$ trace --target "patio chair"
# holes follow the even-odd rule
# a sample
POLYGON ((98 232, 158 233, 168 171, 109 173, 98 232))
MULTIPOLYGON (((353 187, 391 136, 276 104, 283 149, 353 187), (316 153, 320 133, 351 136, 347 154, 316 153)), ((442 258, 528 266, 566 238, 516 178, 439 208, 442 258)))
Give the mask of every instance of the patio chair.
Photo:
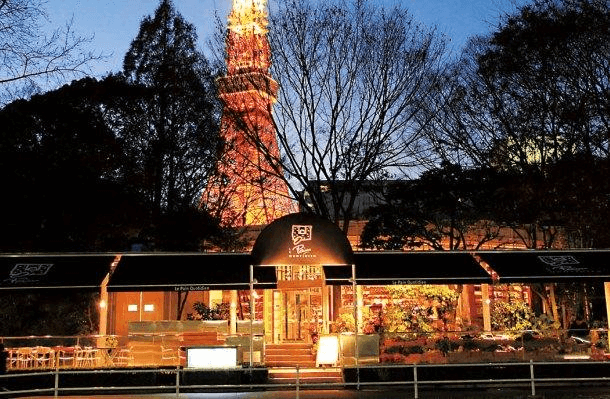
POLYGON ((18 369, 26 369, 34 367, 34 357, 33 348, 29 347, 22 347, 17 349, 17 356, 16 363, 18 369))
POLYGON ((57 366, 61 368, 62 367, 75 367, 75 353, 76 347, 55 347, 56 354, 56 358, 57 366))
POLYGON ((83 347, 85 348, 75 350, 75 364, 77 368, 92 368, 97 367, 100 363, 101 358, 100 357, 99 349, 90 347, 83 347))
POLYGON ((38 346, 32 351, 33 357, 33 366, 36 368, 53 368, 55 365, 55 354, 54 350, 49 347, 38 346))
POLYGON ((161 361, 162 365, 171 366, 176 366, 180 364, 179 348, 163 347, 162 345, 161 350, 161 361))
POLYGON ((134 365, 134 358, 132 353, 129 348, 122 348, 116 350, 111 358, 112 361, 115 367, 126 367, 134 365))
POLYGON ((18 368, 18 355, 17 348, 10 348, 8 349, 7 350, 8 354, 7 359, 7 369, 14 369, 18 368))

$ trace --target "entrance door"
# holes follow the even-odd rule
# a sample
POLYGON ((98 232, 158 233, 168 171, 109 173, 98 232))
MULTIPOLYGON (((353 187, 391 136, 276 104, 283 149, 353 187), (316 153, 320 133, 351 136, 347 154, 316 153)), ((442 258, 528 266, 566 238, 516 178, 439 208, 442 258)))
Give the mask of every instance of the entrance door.
POLYGON ((311 311, 310 313, 310 296, 307 290, 299 290, 297 291, 287 291, 284 296, 286 313, 285 311, 285 340, 292 341, 301 341, 306 340, 311 311))
POLYGON ((321 322, 321 289, 317 288, 307 288, 309 289, 289 290, 278 290, 274 292, 274 337, 280 341, 299 341, 310 342, 310 325, 321 322))

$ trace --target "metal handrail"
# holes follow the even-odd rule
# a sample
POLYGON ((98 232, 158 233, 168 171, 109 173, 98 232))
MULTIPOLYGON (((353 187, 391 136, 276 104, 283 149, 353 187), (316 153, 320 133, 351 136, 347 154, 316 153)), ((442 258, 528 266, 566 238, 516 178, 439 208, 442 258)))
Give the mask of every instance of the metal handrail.
MULTIPOLYGON (((300 377, 302 371, 297 366, 296 371, 296 382, 283 384, 253 384, 224 384, 220 385, 206 384, 181 384, 180 375, 185 373, 199 371, 178 367, 170 369, 163 369, 164 372, 175 374, 175 385, 73 387, 61 387, 59 383, 59 377, 66 375, 102 374, 125 373, 127 370, 111 370, 107 369, 87 370, 64 370, 58 369, 51 371, 0 375, 0 387, 4 380, 38 376, 54 376, 54 386, 46 388, 21 389, 16 391, 0 391, 0 397, 52 393, 57 397, 62 393, 85 391, 101 394, 119 391, 166 391, 175 392, 177 397, 183 388, 215 391, 222 390, 248 391, 255 389, 288 389, 295 390, 297 399, 301 390, 306 389, 351 388, 371 387, 412 386, 416 399, 422 386, 432 386, 445 384, 458 385, 484 384, 529 385, 533 396, 535 396, 536 384, 563 382, 610 382, 610 377, 535 377, 535 368, 544 365, 561 365, 570 364, 574 365, 593 364, 607 365, 607 362, 530 362, 486 363, 444 364, 428 365, 424 364, 402 365, 360 365, 350 369, 357 369, 356 376, 360 376, 359 370, 377 368, 413 368, 413 380, 387 381, 361 381, 333 383, 304 383, 300 377), (492 378, 484 379, 480 378, 447 380, 422 379, 417 370, 428 368, 453 368, 462 366, 475 367, 504 366, 520 366, 529 368, 530 374, 528 378, 492 378)), ((157 373, 160 369, 132 369, 128 373, 157 373)), ((257 368, 245 368, 242 370, 251 372, 257 368)))

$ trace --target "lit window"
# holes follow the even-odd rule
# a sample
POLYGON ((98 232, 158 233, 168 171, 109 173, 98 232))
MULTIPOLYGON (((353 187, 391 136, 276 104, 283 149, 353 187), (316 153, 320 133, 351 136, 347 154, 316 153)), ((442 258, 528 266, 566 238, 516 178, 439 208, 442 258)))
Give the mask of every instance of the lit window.
POLYGON ((153 312, 154 310, 154 304, 145 304, 144 307, 144 311, 147 312, 153 312))
POLYGON ((129 304, 128 307, 128 311, 131 312, 137 312, 138 310, 138 305, 136 304, 129 304))

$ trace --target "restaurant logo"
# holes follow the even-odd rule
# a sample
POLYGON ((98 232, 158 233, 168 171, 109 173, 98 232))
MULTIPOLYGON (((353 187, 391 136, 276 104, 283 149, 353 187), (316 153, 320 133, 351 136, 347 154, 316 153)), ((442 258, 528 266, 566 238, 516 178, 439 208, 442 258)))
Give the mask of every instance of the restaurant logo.
POLYGON ((574 256, 568 255, 541 255, 537 258, 545 264, 547 269, 551 272, 558 273, 562 273, 584 271, 588 269, 584 267, 577 267, 581 264, 574 256))
POLYGON ((41 264, 24 263, 20 264, 16 264, 13 268, 9 273, 9 278, 4 282, 11 284, 21 284, 39 282, 45 276, 46 276, 53 266, 53 264, 41 264))
POLYGON ((312 253, 311 243, 313 235, 313 225, 292 225, 291 232, 291 236, 293 245, 289 250, 289 258, 314 258, 317 256, 312 253))

